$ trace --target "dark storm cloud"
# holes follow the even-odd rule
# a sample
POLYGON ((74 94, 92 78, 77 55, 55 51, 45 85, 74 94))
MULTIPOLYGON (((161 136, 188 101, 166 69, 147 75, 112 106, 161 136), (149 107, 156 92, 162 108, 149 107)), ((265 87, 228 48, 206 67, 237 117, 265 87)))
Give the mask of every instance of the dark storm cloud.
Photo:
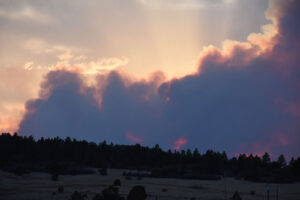
POLYGON ((106 75, 99 75, 97 84, 87 87, 80 75, 74 72, 60 71, 50 72, 41 87, 40 98, 28 102, 26 107, 27 111, 20 125, 19 133, 24 134, 32 134, 36 136, 68 136, 99 141, 104 139, 117 143, 141 142, 146 145, 152 145, 158 143, 165 148, 171 148, 183 138, 187 147, 192 148, 197 147, 203 150, 210 148, 221 151, 226 149, 229 153, 242 152, 262 153, 267 150, 275 155, 282 153, 299 156, 300 106, 300 88, 299 68, 300 60, 297 54, 300 50, 299 36, 299 16, 300 10, 299 1, 271 1, 269 14, 276 19, 278 34, 268 39, 272 46, 263 52, 251 42, 243 43, 229 43, 223 51, 213 47, 209 48, 202 52, 199 62, 199 72, 177 79, 161 83, 163 76, 160 72, 147 81, 134 81, 122 73, 114 71, 106 75))
POLYGON ((45 136, 49 137, 55 135, 65 137, 69 135, 73 137, 83 138, 87 137, 87 133, 93 134, 99 128, 97 122, 99 118, 97 110, 97 103, 87 88, 84 94, 80 91, 82 83, 77 74, 61 71, 57 71, 55 72, 51 72, 47 75, 46 80, 41 86, 40 98, 27 102, 26 107, 27 111, 20 126, 20 133, 31 133, 37 137, 45 136))
POLYGON ((126 142, 126 133, 151 135, 150 127, 154 127, 158 126, 155 115, 159 115, 159 101, 158 97, 155 93, 155 88, 157 84, 155 79, 159 74, 155 75, 155 78, 150 82, 144 82, 126 83, 126 80, 117 72, 111 72, 107 77, 99 76, 98 87, 86 87, 77 73, 62 71, 54 71, 47 74, 46 81, 42 84, 40 94, 41 98, 29 101, 26 106, 26 114, 20 126, 20 133, 32 134, 36 136, 45 136, 50 137, 56 135, 64 137, 68 136, 93 140, 100 141, 104 139, 115 142, 122 143, 126 142), (96 97, 102 96, 100 100, 96 97))

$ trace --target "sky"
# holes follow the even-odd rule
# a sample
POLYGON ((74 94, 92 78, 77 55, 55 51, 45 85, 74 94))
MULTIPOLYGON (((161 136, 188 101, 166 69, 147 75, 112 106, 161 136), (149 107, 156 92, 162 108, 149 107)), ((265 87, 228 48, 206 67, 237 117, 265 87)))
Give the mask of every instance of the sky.
POLYGON ((267 151, 275 157, 282 153, 288 156, 300 156, 300 60, 298 55, 300 51, 300 26, 299 21, 300 5, 298 0, 116 0, 63 0, 1 0, 0 5, 0 132, 17 132, 22 135, 32 135, 36 137, 71 137, 99 142, 105 140, 109 142, 124 144, 139 144, 151 146, 158 144, 165 149, 176 149, 197 148, 201 151, 212 149, 218 151, 225 151, 232 155, 240 153, 252 153, 260 155, 267 151))

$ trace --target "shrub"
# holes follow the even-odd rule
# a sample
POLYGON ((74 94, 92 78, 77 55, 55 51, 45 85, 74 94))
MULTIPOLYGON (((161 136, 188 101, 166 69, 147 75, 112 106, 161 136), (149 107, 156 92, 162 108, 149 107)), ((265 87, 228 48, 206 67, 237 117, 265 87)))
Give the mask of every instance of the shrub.
POLYGON ((103 198, 104 197, 99 194, 96 194, 93 198, 92 200, 106 200, 103 198))
POLYGON ((168 190, 166 188, 162 188, 162 192, 167 192, 168 190))
POLYGON ((58 174, 52 174, 51 179, 53 181, 57 181, 58 179, 58 174))
POLYGON ((144 187, 142 186, 141 186, 137 185, 139 186, 134 186, 129 193, 128 198, 127 196, 127 200, 145 200, 147 197, 146 191, 144 187))
POLYGON ((86 194, 81 193, 77 191, 73 191, 75 192, 71 195, 71 200, 85 200, 87 196, 86 194))
POLYGON ((233 196, 232 199, 233 200, 242 200, 242 199, 237 191, 236 191, 233 196))
POLYGON ((121 186, 121 182, 120 179, 116 179, 113 184, 115 186, 121 186))
POLYGON ((102 191, 103 199, 104 200, 124 200, 124 198, 120 197, 119 193, 118 192, 118 188, 117 188, 113 186, 109 186, 109 187, 105 189, 102 191))
POLYGON ((98 171, 100 174, 101 175, 107 175, 107 168, 99 168, 98 171))
POLYGON ((253 190, 251 190, 250 193, 250 195, 255 195, 255 191, 253 190))
POLYGON ((59 186, 58 189, 58 193, 61 194, 64 192, 64 186, 59 186))

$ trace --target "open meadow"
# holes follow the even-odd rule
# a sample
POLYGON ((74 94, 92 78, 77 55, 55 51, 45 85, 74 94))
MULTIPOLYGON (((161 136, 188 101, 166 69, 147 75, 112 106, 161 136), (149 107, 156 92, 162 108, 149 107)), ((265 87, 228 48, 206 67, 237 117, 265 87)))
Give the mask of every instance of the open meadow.
MULTIPOLYGON (((92 199, 97 194, 101 193, 102 190, 113 184, 115 179, 121 179, 121 186, 118 186, 121 196, 127 196, 131 188, 136 185, 141 185, 145 187, 148 196, 147 199, 171 200, 174 199, 191 199, 193 198, 201 200, 215 200, 230 199, 237 190, 243 200, 265 200, 267 183, 255 183, 242 180, 238 180, 231 178, 227 178, 216 181, 194 180, 169 179, 157 178, 143 178, 139 179, 135 177, 128 178, 122 176, 123 170, 108 169, 108 176, 102 176, 98 174, 82 175, 59 175, 58 180, 56 181, 51 180, 51 175, 46 173, 39 173, 35 172, 21 176, 17 176, 11 173, 0 171, 0 200, 34 200, 49 199, 57 200, 70 199, 72 193, 76 190, 87 194, 87 199, 92 199), (57 191, 59 186, 64 186, 64 192, 60 194, 57 191)), ((276 189, 278 186, 278 200, 300 200, 300 183, 293 184, 270 184, 270 200, 276 200, 276 189)))

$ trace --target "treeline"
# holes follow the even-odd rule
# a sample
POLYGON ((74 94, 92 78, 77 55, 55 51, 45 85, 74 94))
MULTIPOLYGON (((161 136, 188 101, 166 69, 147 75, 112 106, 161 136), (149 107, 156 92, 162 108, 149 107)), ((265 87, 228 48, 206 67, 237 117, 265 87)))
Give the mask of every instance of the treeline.
POLYGON ((262 157, 251 155, 247 156, 244 154, 229 159, 225 152, 219 153, 208 149, 205 154, 200 154, 198 150, 164 151, 157 145, 152 148, 142 146, 138 144, 134 145, 121 145, 107 144, 105 141, 98 144, 94 142, 80 141, 68 137, 64 140, 59 137, 35 140, 32 136, 20 136, 16 134, 12 135, 4 132, 0 137, 0 169, 17 173, 21 171, 23 173, 34 171, 42 171, 68 174, 87 173, 84 167, 109 168, 132 169, 150 171, 149 176, 158 177, 192 178, 199 179, 217 179, 223 176, 228 176, 247 179, 253 181, 282 182, 287 182, 298 181, 300 176, 300 157, 296 159, 292 158, 288 163, 282 154, 276 161, 271 161, 269 154, 265 153, 262 157))

